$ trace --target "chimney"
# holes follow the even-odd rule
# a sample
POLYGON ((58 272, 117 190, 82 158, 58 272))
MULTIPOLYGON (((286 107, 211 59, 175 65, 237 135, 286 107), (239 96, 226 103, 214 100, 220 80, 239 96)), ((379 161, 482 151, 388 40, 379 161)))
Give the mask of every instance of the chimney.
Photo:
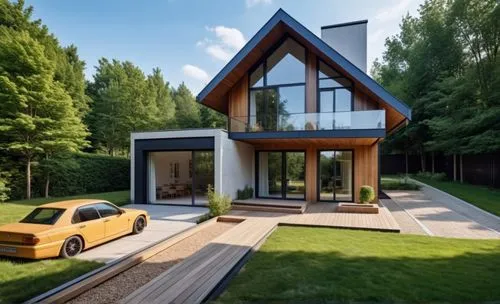
POLYGON ((321 27, 321 39, 359 68, 366 73, 367 67, 367 24, 368 20, 360 20, 362 21, 357 21, 339 24, 325 26, 321 27))

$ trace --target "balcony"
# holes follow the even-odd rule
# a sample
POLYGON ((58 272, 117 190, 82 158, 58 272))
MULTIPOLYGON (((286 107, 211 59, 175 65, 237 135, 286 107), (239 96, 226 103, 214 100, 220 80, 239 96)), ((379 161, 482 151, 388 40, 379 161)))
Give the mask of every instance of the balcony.
POLYGON ((385 110, 371 110, 369 111, 333 112, 311 113, 303 113, 261 116, 230 117, 229 122, 229 127, 230 137, 234 139, 299 138, 358 137, 385 137, 385 110))

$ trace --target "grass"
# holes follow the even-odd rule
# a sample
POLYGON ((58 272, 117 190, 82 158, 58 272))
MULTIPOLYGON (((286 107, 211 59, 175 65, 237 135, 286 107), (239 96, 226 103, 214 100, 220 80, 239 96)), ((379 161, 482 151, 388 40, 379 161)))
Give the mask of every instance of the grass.
POLYGON ((500 300, 500 288, 498 277, 500 270, 500 240, 470 240, 394 234, 387 233, 319 228, 280 227, 267 241, 230 284, 228 288, 216 302, 220 303, 269 302, 289 303, 362 302, 396 302, 400 303, 457 302, 476 302, 500 300))
POLYGON ((390 175, 386 176, 382 176, 381 179, 381 186, 382 190, 419 190, 420 187, 415 183, 411 181, 406 178, 404 178, 394 175, 390 175))
MULTIPOLYGON (((85 261, 73 259, 52 259, 36 261, 0 257, 0 304, 11 303, 19 303, 58 286, 66 282, 98 267, 102 265, 101 263, 85 261)), ((19 221, 38 205, 61 200, 81 198, 96 198, 110 201, 118 205, 122 205, 128 203, 129 199, 129 191, 120 191, 116 192, 110 192, 67 197, 51 198, 47 199, 43 198, 28 200, 10 201, 6 203, 0 203, 0 225, 19 221)))
POLYGON ((449 181, 440 181, 417 176, 412 177, 417 180, 446 192, 480 208, 496 215, 500 217, 500 191, 481 186, 449 181))
POLYGON ((8 259, 0 258, 0 304, 13 303, 20 303, 60 285, 68 281, 103 265, 102 263, 93 262, 73 259, 53 259, 38 261, 33 261, 18 259, 8 259))
POLYGON ((109 201, 117 205, 123 205, 129 202, 130 195, 128 191, 117 191, 115 192, 111 192, 91 194, 82 195, 66 197, 43 198, 39 198, 28 200, 9 201, 5 203, 0 203, 0 225, 19 221, 20 220, 29 213, 37 206, 48 203, 57 201, 82 198, 97 199, 101 199, 109 201))

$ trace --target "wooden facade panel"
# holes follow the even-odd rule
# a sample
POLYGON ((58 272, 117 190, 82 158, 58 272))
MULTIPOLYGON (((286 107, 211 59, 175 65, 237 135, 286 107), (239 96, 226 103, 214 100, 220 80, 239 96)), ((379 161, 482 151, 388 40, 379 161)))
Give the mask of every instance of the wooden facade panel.
POLYGON ((234 87, 230 90, 229 95, 229 116, 231 127, 231 131, 238 132, 238 131, 242 132, 245 131, 245 123, 247 122, 248 112, 248 76, 246 75, 240 79, 234 87))
POLYGON ((356 146, 354 149, 354 193, 355 201, 358 202, 359 200, 359 190, 362 185, 369 185, 373 187, 375 191, 376 197, 378 198, 378 144, 370 146, 356 146))
POLYGON ((359 111, 376 110, 379 108, 378 104, 369 98, 366 94, 359 90, 355 89, 354 100, 354 111, 359 111))
POLYGON ((317 150, 313 147, 309 147, 306 151, 306 196, 306 201, 313 202, 317 201, 317 176, 318 172, 317 165, 318 158, 317 157, 317 150))
POLYGON ((316 56, 312 51, 308 51, 307 59, 306 72, 306 113, 313 113, 317 112, 317 72, 316 68, 317 60, 316 56))

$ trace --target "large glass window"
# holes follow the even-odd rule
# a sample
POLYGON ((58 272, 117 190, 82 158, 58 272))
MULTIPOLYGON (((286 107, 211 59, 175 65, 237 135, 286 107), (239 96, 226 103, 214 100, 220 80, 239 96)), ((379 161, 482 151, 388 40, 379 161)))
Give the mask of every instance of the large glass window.
POLYGON ((305 88, 306 50, 301 45, 291 38, 287 38, 266 58, 250 74, 249 80, 250 90, 250 127, 255 131, 293 130, 303 128, 303 114, 305 111, 305 88))
POLYGON ((319 129, 335 129, 350 128, 351 124, 351 111, 353 111, 353 104, 352 85, 351 81, 344 77, 334 69, 323 62, 324 61, 318 60, 318 110, 320 113, 318 125, 319 129))
POLYGON ((319 198, 323 201, 353 201, 353 152, 340 150, 336 151, 321 151, 319 154, 319 175, 320 177, 318 181, 319 185, 319 198))
POLYGON ((208 203, 207 194, 208 185, 214 186, 214 151, 163 151, 149 153, 148 169, 149 197, 149 202, 160 204, 189 205, 205 205, 208 203))
POLYGON ((272 152, 258 152, 257 190, 258 188, 257 197, 262 197, 284 199, 305 199, 305 152, 288 152, 274 151, 272 152))

